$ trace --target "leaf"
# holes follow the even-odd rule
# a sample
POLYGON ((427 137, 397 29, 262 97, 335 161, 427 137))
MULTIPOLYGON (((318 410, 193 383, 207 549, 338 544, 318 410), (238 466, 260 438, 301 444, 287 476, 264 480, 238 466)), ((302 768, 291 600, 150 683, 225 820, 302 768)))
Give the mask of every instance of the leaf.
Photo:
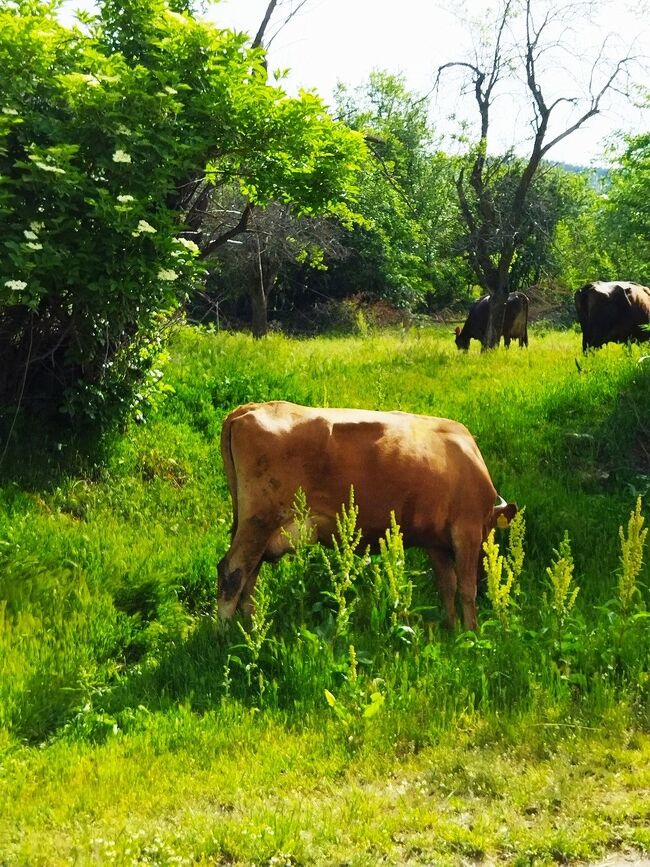
POLYGON ((379 692, 371 694, 371 703, 364 708, 363 717, 367 719, 374 717, 384 705, 385 697, 379 692))

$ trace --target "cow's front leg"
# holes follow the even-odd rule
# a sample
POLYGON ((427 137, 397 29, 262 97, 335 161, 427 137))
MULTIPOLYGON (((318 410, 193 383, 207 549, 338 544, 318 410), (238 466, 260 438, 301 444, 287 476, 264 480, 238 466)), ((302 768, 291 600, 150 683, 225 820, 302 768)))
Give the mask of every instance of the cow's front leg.
POLYGON ((476 607, 477 581, 477 567, 481 550, 481 537, 472 528, 452 533, 454 543, 456 570, 458 581, 458 588, 463 611, 463 622, 466 630, 478 630, 476 607))
POLYGON ((238 607, 239 611, 247 618, 252 617, 255 611, 255 604, 253 600, 253 595, 256 587, 257 579, 261 566, 261 561, 249 576, 245 583, 239 596, 238 607))
POLYGON ((247 603, 250 607, 249 597, 253 594, 256 579, 270 533, 258 518, 254 518, 240 523, 230 548, 217 567, 218 585, 218 612, 221 620, 228 620, 234 615, 241 598, 242 609, 247 603))
POLYGON ((457 577, 450 552, 444 549, 436 548, 430 548, 428 553, 437 577, 438 586, 445 613, 444 626, 452 630, 455 626, 456 618, 455 598, 457 582, 457 577))

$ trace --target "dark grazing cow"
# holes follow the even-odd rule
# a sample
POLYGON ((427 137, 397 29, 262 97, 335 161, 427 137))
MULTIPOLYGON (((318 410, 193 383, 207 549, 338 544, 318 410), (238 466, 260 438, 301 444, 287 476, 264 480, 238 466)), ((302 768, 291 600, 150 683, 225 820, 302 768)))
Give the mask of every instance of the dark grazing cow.
POLYGON ((641 327, 650 325, 650 288, 631 282, 607 282, 597 281, 587 284, 575 292, 575 305, 583 336, 582 345, 584 353, 590 348, 598 348, 609 342, 643 341, 650 339, 650 330, 641 327))
MULTIPOLYGON (((508 349, 512 339, 519 339, 519 347, 528 346, 528 334, 527 329, 529 300, 525 294, 519 292, 509 293, 506 305, 503 332, 504 344, 508 349)), ((490 295, 484 295, 472 304, 463 328, 457 327, 455 331, 456 336, 455 341, 458 349, 468 350, 471 338, 477 339, 482 343, 485 337, 488 324, 490 295)))
POLYGON ((233 506, 233 536, 231 545, 218 567, 218 608, 221 619, 230 619, 238 607, 246 614, 252 611, 251 599, 261 562, 277 560, 291 549, 298 530, 293 505, 297 491, 303 489, 309 510, 308 527, 314 541, 331 545, 337 518, 353 487, 364 544, 375 544, 390 524, 391 510, 401 530, 405 545, 426 548, 437 574, 448 626, 456 624, 455 596, 458 585, 465 627, 476 629, 477 567, 483 541, 496 523, 508 523, 518 508, 499 499, 477 445, 466 427, 455 421, 400 412, 380 412, 354 409, 310 408, 281 401, 239 406, 224 421, 221 440, 222 455, 233 506))

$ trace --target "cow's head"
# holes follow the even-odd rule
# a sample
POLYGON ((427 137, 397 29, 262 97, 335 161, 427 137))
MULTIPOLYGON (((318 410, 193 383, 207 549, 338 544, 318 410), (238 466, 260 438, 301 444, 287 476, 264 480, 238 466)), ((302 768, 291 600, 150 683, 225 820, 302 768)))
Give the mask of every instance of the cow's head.
POLYGON ((468 350, 470 339, 464 336, 460 326, 456 326, 454 331, 455 337, 455 341, 456 345, 459 350, 468 350))
POLYGON ((488 532, 495 527, 504 528, 508 527, 518 511, 518 507, 516 503, 509 503, 499 495, 498 501, 493 508, 488 528, 488 532))

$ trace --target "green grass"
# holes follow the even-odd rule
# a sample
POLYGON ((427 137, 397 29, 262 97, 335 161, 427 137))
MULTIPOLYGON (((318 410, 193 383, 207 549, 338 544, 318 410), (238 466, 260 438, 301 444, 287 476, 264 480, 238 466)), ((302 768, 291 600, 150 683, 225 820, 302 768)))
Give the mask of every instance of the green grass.
POLYGON ((307 718, 298 730, 271 714, 252 720, 246 711, 226 711, 199 717, 181 707, 164 717, 151 718, 141 711, 138 731, 114 737, 102 747, 58 742, 42 750, 6 758, 0 846, 6 863, 27 864, 292 864, 461 863, 461 858, 523 864, 548 864, 588 858, 605 851, 648 847, 650 745, 647 738, 620 730, 620 719, 601 720, 613 733, 566 722, 512 721, 517 736, 497 735, 489 722, 466 714, 455 731, 444 736, 424 724, 424 747, 404 736, 399 718, 385 720, 381 731, 370 731, 364 748, 351 756, 330 724, 307 718))
POLYGON ((619 535, 638 497, 650 494, 650 366, 639 347, 612 346, 583 359, 576 333, 532 333, 530 350, 458 353, 447 330, 430 329, 355 338, 297 341, 275 335, 256 343, 245 335, 208 334, 185 328, 175 339, 165 379, 174 389, 145 425, 135 425, 106 444, 102 459, 79 461, 70 442, 18 425, 4 463, 0 503, 0 864, 179 863, 294 864, 458 863, 483 859, 521 864, 587 859, 614 849, 649 849, 650 635, 648 552, 631 609, 623 613, 617 599, 619 535), (499 492, 526 507, 525 564, 509 625, 494 618, 488 599, 480 602, 480 636, 440 633, 440 603, 421 552, 407 552, 404 582, 412 582, 412 602, 395 616, 385 561, 356 559, 345 622, 323 556, 315 548, 262 570, 259 620, 249 633, 214 622, 215 563, 227 548, 231 515, 218 444, 221 420, 237 403, 275 398, 320 405, 400 409, 457 418, 475 434, 499 492), (561 625, 553 611, 547 569, 567 530, 575 563, 576 607, 561 625))

